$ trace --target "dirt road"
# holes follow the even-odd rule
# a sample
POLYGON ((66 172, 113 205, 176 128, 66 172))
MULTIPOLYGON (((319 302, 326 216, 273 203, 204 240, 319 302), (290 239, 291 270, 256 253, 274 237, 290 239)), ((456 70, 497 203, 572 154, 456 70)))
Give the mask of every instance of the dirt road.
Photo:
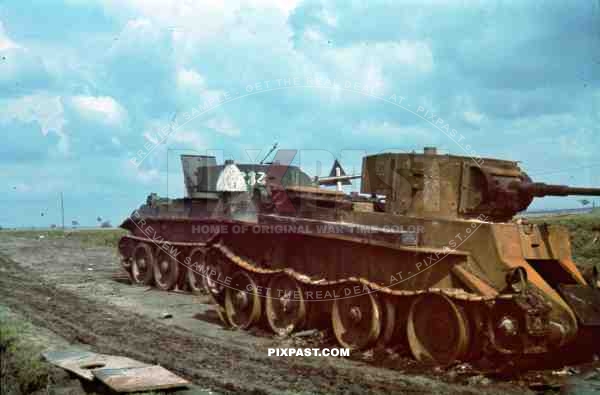
POLYGON ((374 393, 385 392, 408 393, 525 393, 528 389, 520 382, 503 383, 486 379, 481 381, 481 376, 449 374, 422 367, 404 357, 390 356, 392 368, 383 368, 359 360, 370 355, 356 355, 350 359, 315 357, 267 357, 267 348, 296 345, 300 339, 275 339, 267 335, 255 336, 248 333, 232 331, 222 327, 213 308, 205 298, 179 293, 168 293, 115 281, 114 274, 119 271, 118 258, 110 247, 86 247, 76 240, 62 239, 57 240, 17 238, 3 233, 0 237, 0 303, 17 311, 37 326, 49 329, 72 343, 84 343, 99 352, 123 355, 151 363, 158 363, 191 380, 200 387, 217 392, 294 393, 374 393), (172 314, 172 319, 161 319, 164 313, 172 314))

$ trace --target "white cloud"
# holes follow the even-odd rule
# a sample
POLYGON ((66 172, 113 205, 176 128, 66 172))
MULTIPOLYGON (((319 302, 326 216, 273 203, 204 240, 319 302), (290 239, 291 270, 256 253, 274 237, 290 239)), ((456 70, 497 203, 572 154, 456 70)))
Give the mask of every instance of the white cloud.
POLYGON ((140 168, 136 168, 136 176, 137 180, 144 184, 155 184, 160 181, 160 174, 158 170, 154 169, 145 170, 140 168))
POLYGON ((361 134, 366 133, 371 134, 398 135, 403 132, 402 128, 398 125, 391 123, 387 121, 380 122, 368 121, 360 121, 355 130, 361 134))
POLYGON ((320 20, 322 21, 327 25, 331 27, 337 27, 338 25, 338 20, 337 16, 327 9, 323 8, 319 13, 318 15, 320 20))
POLYGON ((3 25, 1 21, 0 22, 0 51, 12 49, 16 48, 20 48, 20 46, 10 39, 5 33, 3 25))
POLYGON ((155 146, 160 143, 162 142, 154 136, 149 132, 145 132, 143 135, 143 137, 153 145, 155 146))
POLYGON ((362 136, 386 136, 392 138, 392 141, 399 138, 406 139, 406 141, 426 141, 431 138, 431 131, 426 127, 404 126, 395 122, 385 121, 368 121, 362 120, 353 129, 354 134, 362 136))
POLYGON ((325 38, 323 34, 319 31, 313 28, 306 28, 308 29, 304 30, 303 35, 304 40, 318 42, 324 42, 325 38))
POLYGON ((107 96, 75 96, 71 98, 71 103, 75 108, 83 117, 108 124, 117 125, 121 124, 127 116, 127 112, 114 98, 107 96))
POLYGON ((0 101, 0 122, 14 119, 23 122, 34 122, 38 123, 42 135, 46 136, 51 132, 57 135, 60 139, 57 145, 58 152, 63 155, 68 154, 70 147, 68 135, 64 132, 64 127, 67 122, 65 118, 63 103, 60 96, 55 96, 44 93, 29 95, 14 99, 0 101))
POLYGON ((464 111, 463 114, 464 120, 470 124, 475 126, 479 126, 484 118, 484 114, 478 112, 472 111, 464 111))
POLYGON ((24 122, 36 122, 40 125, 41 133, 45 136, 51 131, 63 136, 63 128, 66 122, 64 115, 64 110, 60 96, 53 96, 42 92, 41 94, 29 95, 15 99, 3 101, 0 106, 0 120, 6 120, 15 119, 24 122))
POLYGON ((246 5, 259 8, 259 7, 272 8, 282 11, 285 15, 289 15, 290 12, 295 9, 299 2, 299 0, 247 0, 240 2, 244 5, 246 5))
POLYGON ((151 27, 152 24, 150 20, 145 18, 140 18, 136 19, 133 19, 127 22, 125 29, 134 29, 132 30, 138 29, 142 29, 151 27))
POLYGON ((177 81, 179 85, 184 87, 201 88, 205 87, 205 80, 203 76, 197 72, 193 70, 189 69, 180 69, 177 73, 177 81))
MULTIPOLYGON (((291 12, 297 5, 298 0, 227 0, 193 1, 189 0, 166 2, 162 0, 102 0, 107 12, 125 19, 136 16, 135 22, 128 22, 129 27, 146 25, 148 20, 156 30, 171 30, 173 39, 183 41, 202 41, 207 42, 225 34, 231 36, 236 29, 248 27, 246 23, 256 17, 255 13, 258 9, 263 19, 269 18, 269 25, 280 24, 270 18, 276 18, 280 22, 284 23, 291 12)), ((253 34, 246 38, 254 38, 253 34)))
POLYGON ((166 143, 172 139, 173 135, 177 133, 177 130, 171 129, 175 127, 174 124, 169 123, 162 120, 153 120, 148 122, 142 135, 147 142, 157 149, 163 149, 166 147, 166 143))
POLYGON ((155 185, 159 183, 161 178, 160 172, 155 168, 146 169, 142 166, 138 166, 127 159, 122 161, 122 167, 124 172, 129 178, 146 185, 155 184, 155 185))
POLYGON ((338 80, 344 79, 364 84, 379 91, 385 90, 394 81, 387 81, 384 75, 393 75, 395 79, 402 78, 417 78, 417 75, 431 73, 434 67, 432 50, 427 42, 421 41, 404 41, 399 42, 359 43, 346 47, 338 48, 334 47, 324 52, 319 45, 309 49, 309 54, 317 64, 321 65, 321 70, 327 70, 332 77, 338 80))
POLYGON ((228 118, 224 116, 220 117, 209 119, 205 124, 208 128, 212 129, 219 133, 230 136, 239 136, 240 132, 240 129, 234 125, 232 121, 228 118))
POLYGON ((138 167, 137 176, 138 180, 145 184, 155 183, 160 180, 160 173, 155 169, 146 170, 140 169, 138 167))
POLYGON ((394 60, 404 65, 408 65, 416 67, 419 71, 426 72, 431 72, 433 68, 433 55, 430 47, 426 42, 420 41, 407 41, 403 40, 398 43, 392 44, 378 44, 376 45, 382 48, 377 48, 378 51, 391 50, 391 60, 394 60))
MULTIPOLYGON (((195 25, 198 26, 198 18, 205 18, 210 15, 215 15, 232 13, 244 8, 262 8, 278 10, 287 16, 297 5, 300 0, 216 0, 201 2, 189 1, 166 2, 162 0, 104 0, 105 5, 112 9, 121 6, 121 8, 126 7, 136 11, 142 15, 159 20, 180 19, 185 23, 190 22, 195 19, 195 25)), ((210 26, 211 21, 204 19, 202 25, 208 24, 210 26)))
POLYGON ((208 147, 205 141, 200 137, 200 133, 193 131, 181 130, 177 130, 169 137, 173 142, 183 145, 179 148, 194 150, 200 152, 207 149, 208 147))
POLYGON ((561 135, 558 140, 560 144, 560 151, 566 156, 575 160, 593 160, 597 154, 597 143, 599 139, 596 132, 590 128, 581 127, 574 130, 575 131, 568 135, 561 135))
POLYGON ((18 192, 31 192, 33 189, 31 185, 24 183, 18 183, 18 184, 13 186, 13 190, 17 191, 18 192))

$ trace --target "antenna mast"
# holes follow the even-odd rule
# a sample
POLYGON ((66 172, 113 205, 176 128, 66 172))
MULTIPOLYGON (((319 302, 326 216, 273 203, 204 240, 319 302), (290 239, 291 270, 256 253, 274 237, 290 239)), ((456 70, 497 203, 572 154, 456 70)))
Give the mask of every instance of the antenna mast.
POLYGON ((264 163, 271 154, 272 153, 278 148, 278 142, 275 142, 271 149, 269 151, 266 155, 261 161, 259 164, 264 164, 264 163))
POLYGON ((63 192, 61 192, 60 195, 61 211, 62 227, 63 233, 65 229, 64 216, 64 203, 63 192))

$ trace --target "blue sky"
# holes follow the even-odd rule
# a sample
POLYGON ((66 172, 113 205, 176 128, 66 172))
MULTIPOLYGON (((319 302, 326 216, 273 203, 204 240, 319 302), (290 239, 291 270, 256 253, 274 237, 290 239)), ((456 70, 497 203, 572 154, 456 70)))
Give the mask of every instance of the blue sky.
MULTIPOLYGON (((262 156, 276 140, 281 147, 301 150, 300 163, 313 174, 327 172, 335 155, 349 170, 360 168, 360 155, 387 150, 419 150, 426 145, 435 145, 443 152, 465 155, 465 146, 479 155, 519 160, 533 177, 545 182, 600 186, 600 1, 471 1, 311 1, 277 0, 232 1, 92 0, 34 1, 8 0, 0 2, 0 129, 5 141, 0 146, 0 226, 47 225, 60 222, 58 195, 64 190, 67 222, 74 219, 91 226, 99 215, 117 224, 153 192, 176 197, 184 193, 178 154, 197 151, 248 162, 250 156, 262 156), (137 167, 131 162, 138 152, 155 143, 157 134, 177 125, 164 143, 159 145, 137 167), (190 114, 207 101, 224 96, 234 99, 191 119, 190 114), (456 131, 461 141, 453 140, 441 130, 445 124, 456 131), (426 112, 444 121, 431 124, 426 112)), ((578 207, 576 197, 535 200, 535 208, 578 207)))

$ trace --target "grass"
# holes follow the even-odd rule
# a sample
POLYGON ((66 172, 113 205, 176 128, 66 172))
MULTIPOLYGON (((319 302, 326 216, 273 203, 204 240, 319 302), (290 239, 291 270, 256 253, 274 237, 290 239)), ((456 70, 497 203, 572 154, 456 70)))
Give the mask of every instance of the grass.
POLYGON ((124 235, 127 234, 127 231, 119 228, 112 229, 97 229, 75 230, 65 230, 64 232, 61 230, 6 230, 0 231, 0 237, 4 234, 14 236, 28 238, 38 238, 42 236, 47 239, 66 239, 77 240, 86 246, 103 246, 116 248, 118 244, 118 240, 124 235))
MULTIPOLYGON (((0 394, 20 395, 25 394, 74 394, 87 393, 91 395, 102 394, 116 394, 105 385, 97 381, 91 382, 83 381, 61 369, 43 360, 41 353, 46 350, 72 349, 68 342, 57 335, 35 326, 25 319, 19 314, 0 303, 0 394)), ((157 395, 161 394, 178 395, 190 395, 198 391, 191 390, 179 390, 144 392, 137 392, 136 395, 157 395)))
POLYGON ((43 350, 37 345, 33 344, 23 335, 30 330, 26 322, 6 320, 4 315, 0 321, 0 356, 1 362, 0 366, 1 386, 3 394, 29 394, 44 389, 48 386, 50 370, 48 364, 41 360, 40 353, 43 350))

